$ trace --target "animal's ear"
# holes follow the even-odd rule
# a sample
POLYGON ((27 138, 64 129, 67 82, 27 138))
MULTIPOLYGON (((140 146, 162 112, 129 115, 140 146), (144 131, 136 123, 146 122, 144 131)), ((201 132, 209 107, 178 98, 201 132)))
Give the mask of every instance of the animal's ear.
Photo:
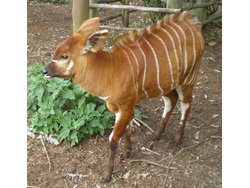
POLYGON ((76 32, 77 33, 81 35, 82 36, 88 36, 96 31, 99 25, 99 18, 97 17, 89 19, 85 21, 84 21, 80 27, 76 32))
POLYGON ((85 54, 89 51, 96 52, 103 46, 106 40, 109 36, 109 34, 108 30, 102 30, 98 31, 90 35, 87 40, 87 43, 84 49, 83 50, 83 54, 85 54))

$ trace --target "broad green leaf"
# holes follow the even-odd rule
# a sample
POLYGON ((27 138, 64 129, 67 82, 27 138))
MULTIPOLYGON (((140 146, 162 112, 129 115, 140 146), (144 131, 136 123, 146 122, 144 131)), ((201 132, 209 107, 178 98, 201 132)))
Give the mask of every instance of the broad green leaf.
POLYGON ((65 129, 63 128, 60 133, 58 137, 59 141, 60 140, 66 139, 69 135, 70 131, 70 129, 65 129))
POLYGON ((44 88, 42 87, 36 87, 35 90, 35 94, 38 98, 38 101, 41 101, 44 91, 44 88))
POLYGON ((83 97, 79 99, 78 104, 78 108, 81 108, 83 104, 86 100, 86 99, 87 98, 83 97))
POLYGON ((72 90, 67 90, 63 93, 63 97, 71 100, 74 100, 75 98, 74 94, 72 90))

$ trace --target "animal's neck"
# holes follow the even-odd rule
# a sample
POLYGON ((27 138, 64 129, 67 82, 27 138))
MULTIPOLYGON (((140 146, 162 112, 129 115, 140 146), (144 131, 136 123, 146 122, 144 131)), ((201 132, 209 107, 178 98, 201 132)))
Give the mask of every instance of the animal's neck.
POLYGON ((75 73, 73 80, 78 84, 85 90, 91 94, 96 96, 103 97, 107 96, 109 91, 109 83, 111 82, 112 78, 112 73, 114 69, 113 61, 111 55, 101 50, 96 53, 90 53, 86 56, 86 60, 82 65, 78 66, 78 68, 75 73))

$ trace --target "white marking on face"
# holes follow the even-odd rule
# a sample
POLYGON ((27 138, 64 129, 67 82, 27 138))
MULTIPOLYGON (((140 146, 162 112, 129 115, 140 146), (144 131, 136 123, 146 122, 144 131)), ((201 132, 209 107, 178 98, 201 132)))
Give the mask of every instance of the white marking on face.
POLYGON ((57 63, 58 63, 58 60, 51 60, 52 62, 57 63))
POLYGON ((43 76, 46 78, 51 78, 51 76, 45 75, 43 76))
POLYGON ((106 100, 110 97, 108 96, 104 97, 100 97, 99 95, 99 98, 105 101, 106 100))
POLYGON ((162 97, 164 101, 164 112, 163 110, 162 118, 165 118, 166 114, 170 111, 172 107, 170 99, 167 97, 162 96, 164 97, 162 97))
POLYGON ((67 68, 66 67, 66 71, 64 75, 69 75, 69 71, 70 71, 74 64, 73 60, 71 60, 67 68))

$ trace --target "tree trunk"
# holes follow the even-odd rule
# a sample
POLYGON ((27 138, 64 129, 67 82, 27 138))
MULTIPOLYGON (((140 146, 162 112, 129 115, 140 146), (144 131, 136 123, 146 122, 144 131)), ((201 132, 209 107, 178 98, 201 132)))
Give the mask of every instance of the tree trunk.
MULTIPOLYGON (((90 9, 89 10, 89 18, 93 18, 98 16, 98 12, 97 8, 92 8, 90 9)), ((89 0, 89 4, 91 4, 94 3, 92 4, 98 3, 98 0, 89 0)))
POLYGON ((182 6, 183 0, 166 0, 166 8, 182 8, 182 6))
MULTIPOLYGON (((205 21, 207 18, 207 8, 197 8, 195 11, 195 13, 199 20, 201 22, 205 21)), ((199 3, 206 3, 210 0, 196 0, 197 5, 199 3)))
POLYGON ((89 17, 89 0, 73 0, 72 16, 73 18, 73 33, 75 33, 77 29, 81 26, 82 22, 88 19, 89 17))
MULTIPOLYGON (((123 26, 125 27, 129 27, 129 10, 122 10, 122 18, 123 26)), ((129 5, 129 0, 122 0, 122 4, 125 5, 129 5)))

